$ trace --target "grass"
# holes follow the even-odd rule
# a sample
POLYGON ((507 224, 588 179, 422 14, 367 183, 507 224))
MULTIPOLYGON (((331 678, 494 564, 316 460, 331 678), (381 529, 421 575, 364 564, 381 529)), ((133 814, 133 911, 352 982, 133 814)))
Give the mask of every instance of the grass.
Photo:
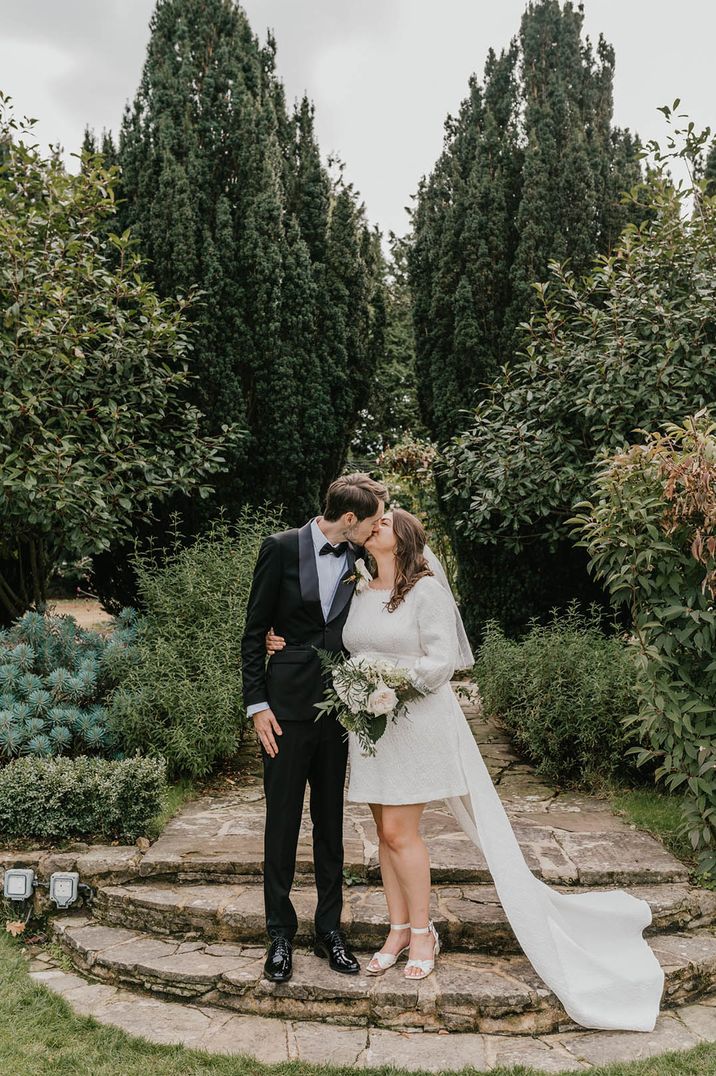
POLYGON ((678 834, 678 829, 682 819, 681 798, 661 792, 654 788, 615 788, 608 793, 613 809, 624 816, 639 828, 647 831, 662 841, 675 856, 687 862, 694 863, 693 851, 687 836, 678 834))
MULTIPOLYGON (((368 1076, 386 1076, 397 1071, 391 1067, 357 1069, 292 1062, 266 1066, 247 1057, 211 1055, 177 1046, 156 1045, 117 1029, 99 1024, 91 1018, 75 1015, 66 1001, 30 980, 25 957, 18 943, 0 934, 0 1071, 30 1074, 71 1074, 77 1076, 172 1076, 356 1076, 360 1072, 368 1076)), ((595 1076, 716 1076, 716 1046, 705 1044, 681 1053, 670 1053, 654 1059, 591 1069, 595 1076)), ((525 1066, 493 1069, 493 1076, 538 1076, 538 1070, 525 1066)), ((463 1069, 463 1076, 477 1072, 473 1069, 463 1069)))
POLYGON ((157 816, 153 819, 148 828, 147 836, 153 840, 159 836, 168 822, 194 794, 196 790, 194 783, 189 778, 182 778, 168 785, 164 807, 157 816))

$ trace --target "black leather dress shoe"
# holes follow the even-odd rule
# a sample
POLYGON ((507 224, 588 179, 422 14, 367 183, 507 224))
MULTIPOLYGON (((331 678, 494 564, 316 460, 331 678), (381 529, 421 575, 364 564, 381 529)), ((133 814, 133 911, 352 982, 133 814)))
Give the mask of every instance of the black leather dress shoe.
POLYGON ((335 971, 347 974, 357 974, 360 970, 360 965, 348 948, 345 936, 342 931, 337 929, 325 934, 316 935, 314 950, 315 955, 328 959, 330 968, 335 971))
POLYGON ((283 936, 277 936, 272 940, 264 966, 264 977, 270 981, 277 982, 289 981, 292 974, 292 945, 289 939, 283 936))

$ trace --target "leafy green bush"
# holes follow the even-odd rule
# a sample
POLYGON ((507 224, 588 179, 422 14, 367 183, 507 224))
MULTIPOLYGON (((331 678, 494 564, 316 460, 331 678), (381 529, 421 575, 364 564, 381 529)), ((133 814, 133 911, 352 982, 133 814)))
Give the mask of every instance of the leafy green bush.
POLYGON ((125 749, 162 754, 172 776, 202 777, 235 752, 245 717, 242 699, 240 647, 254 565, 262 539, 280 526, 275 513, 268 509, 255 513, 246 510, 236 522, 214 521, 207 532, 190 545, 183 548, 175 525, 171 546, 161 566, 154 554, 136 551, 134 556, 142 604, 146 611, 139 622, 135 660, 110 702, 110 726, 125 749))
POLYGON ((118 618, 117 627, 109 637, 80 628, 71 616, 27 612, 8 629, 0 630, 0 760, 9 760, 22 754, 41 756, 92 754, 113 755, 116 749, 115 741, 108 728, 105 701, 131 662, 131 647, 136 633, 136 612, 125 608, 118 618))
POLYGON ((684 795, 684 826, 704 874, 716 872, 716 424, 702 411, 679 425, 664 422, 665 434, 649 433, 646 443, 604 458, 593 482, 593 501, 582 503, 583 512, 572 520, 591 557, 592 570, 605 584, 615 606, 628 608, 633 626, 631 645, 637 668, 638 716, 634 719, 645 747, 634 750, 639 765, 656 760, 659 764, 653 773, 671 792, 680 788, 684 795))
POLYGON ((536 766, 538 774, 557 785, 587 787, 599 781, 633 775, 634 767, 625 753, 634 740, 634 733, 627 728, 627 719, 636 709, 635 671, 624 643, 616 636, 605 636, 599 611, 593 606, 587 616, 573 605, 561 616, 554 615, 546 626, 533 621, 522 641, 508 639, 496 621, 490 621, 478 654, 474 674, 487 713, 498 716, 510 730, 517 746, 536 766))
POLYGON ((37 838, 55 841, 76 838, 118 839, 130 842, 145 834, 151 821, 162 808, 166 791, 165 765, 162 759, 134 758, 111 760, 81 756, 74 758, 20 758, 0 769, 0 835, 4 838, 37 838))
MULTIPOLYGON (((705 197, 701 189, 676 189, 660 170, 665 157, 656 151, 657 172, 632 194, 649 218, 639 227, 627 226, 611 254, 598 258, 588 276, 576 275, 568 264, 551 263, 548 281, 534 285, 540 306, 525 330, 524 346, 517 360, 503 369, 473 411, 470 426, 445 449, 440 490, 459 535, 460 584, 473 633, 490 617, 519 630, 530 616, 543 617, 553 607, 590 592, 586 556, 573 546, 568 520, 576 502, 588 496, 595 463, 603 449, 613 453, 636 441, 635 428, 656 429, 662 421, 678 421, 716 400, 716 200, 705 197)), ((696 175, 704 134, 687 138, 679 153, 696 175)))
POLYGON ((46 599, 49 578, 65 559, 92 555, 133 534, 132 519, 152 510, 153 504, 176 493, 209 495, 211 477, 224 470, 224 450, 238 444, 244 435, 236 424, 224 425, 215 436, 203 436, 204 415, 189 401, 198 375, 188 371, 192 341, 188 316, 197 294, 175 299, 178 288, 164 289, 164 299, 143 276, 148 270, 128 229, 103 241, 115 209, 116 165, 106 170, 99 159, 86 155, 78 174, 67 173, 55 153, 42 155, 31 120, 16 122, 10 98, 0 92, 0 351, 0 461, 0 621, 5 624, 46 599))

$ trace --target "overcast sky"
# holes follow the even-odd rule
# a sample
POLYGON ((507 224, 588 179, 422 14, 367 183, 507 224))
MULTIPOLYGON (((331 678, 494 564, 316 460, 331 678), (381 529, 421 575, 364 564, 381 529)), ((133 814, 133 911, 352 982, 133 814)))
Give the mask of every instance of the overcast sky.
MULTIPOLYGON (((335 151, 347 164, 347 175, 361 193, 372 222, 403 235, 408 226, 405 210, 421 176, 429 172, 440 150, 445 116, 457 111, 472 71, 481 73, 489 46, 499 51, 518 30, 524 0, 246 0, 242 5, 262 42, 271 27, 278 41, 278 70, 285 84, 289 101, 306 91, 316 104, 317 133, 324 155, 335 151)), ((13 97, 17 114, 38 117, 37 134, 42 144, 61 142, 73 171, 77 162, 68 156, 79 150, 85 125, 117 131, 125 103, 133 98, 143 64, 154 0, 0 0, 0 89, 13 97)), ((716 90, 713 61, 716 32, 716 4, 711 0, 585 0, 585 29, 595 44, 601 31, 616 50, 615 123, 639 132, 644 139, 664 136, 665 128, 657 107, 678 97, 696 125, 716 127, 716 90)))

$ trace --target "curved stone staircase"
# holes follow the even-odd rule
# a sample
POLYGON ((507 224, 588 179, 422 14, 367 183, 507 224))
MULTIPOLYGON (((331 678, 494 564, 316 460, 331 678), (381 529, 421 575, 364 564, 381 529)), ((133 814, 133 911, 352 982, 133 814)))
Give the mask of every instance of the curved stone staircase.
MULTIPOLYGON (((99 881, 93 908, 53 919, 54 937, 82 975, 139 997, 176 1002, 206 1016, 261 1018, 269 1033, 281 1027, 287 1056, 324 1060, 340 1056, 339 1043, 363 1044, 350 1064, 391 1063, 423 1068, 484 1067, 513 1060, 557 1070, 589 1067, 618 1040, 626 1045, 613 1059, 716 1040, 716 893, 690 886, 687 869, 655 840, 614 816, 603 800, 550 790, 515 756, 504 733, 468 703, 462 703, 532 871, 553 886, 565 889, 623 887, 650 902, 654 919, 646 934, 667 975, 661 1015, 654 1035, 590 1031, 575 1026, 521 952, 500 905, 484 860, 441 803, 428 806, 423 827, 433 863, 433 917, 444 945, 435 973, 420 983, 404 979, 401 964, 380 977, 336 975, 309 948, 315 895, 311 878, 310 820, 304 817, 294 897, 299 919, 293 977, 287 984, 270 984, 261 977, 265 946, 261 876, 263 805, 255 759, 246 763, 252 770, 234 792, 206 796, 187 805, 122 880, 99 881), (422 1055, 413 1032, 438 1032, 420 1039, 427 1046, 422 1055)), ((386 913, 379 881, 375 832, 368 809, 348 804, 345 829, 346 875, 344 926, 363 966, 384 938, 386 913)))

